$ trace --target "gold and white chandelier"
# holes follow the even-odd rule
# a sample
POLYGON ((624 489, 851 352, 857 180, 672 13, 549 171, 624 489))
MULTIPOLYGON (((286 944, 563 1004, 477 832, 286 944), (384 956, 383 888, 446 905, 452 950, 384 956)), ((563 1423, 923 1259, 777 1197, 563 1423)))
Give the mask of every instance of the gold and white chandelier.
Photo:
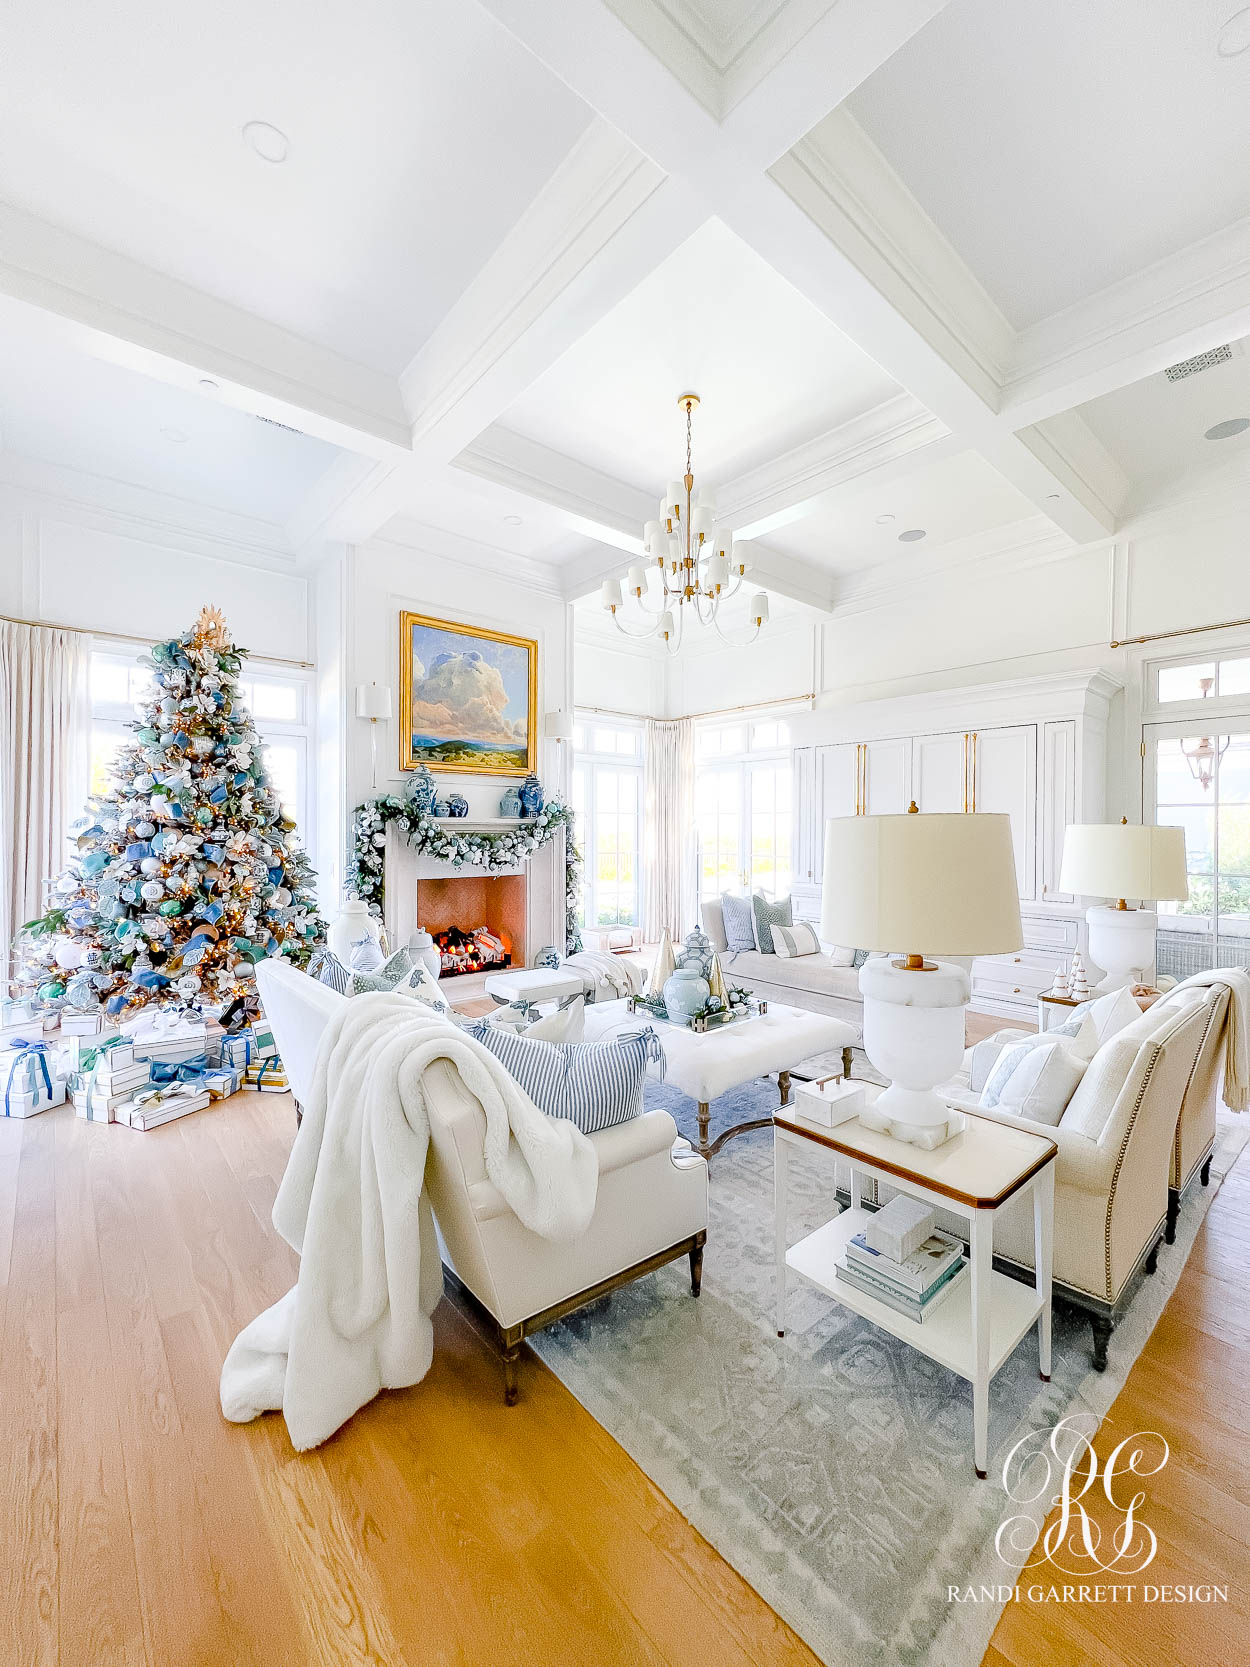
POLYGON ((670 481, 657 519, 646 521, 642 543, 652 567, 639 562, 629 567, 624 589, 634 600, 634 612, 645 622, 642 629, 627 627, 621 616, 626 606, 621 581, 610 577, 602 585, 602 604, 622 634, 632 637, 660 636, 671 653, 679 648, 687 616, 715 629, 724 640, 740 647, 754 641, 768 620, 768 597, 760 591, 751 598, 748 611, 750 628, 748 636, 729 636, 721 626, 721 606, 743 589, 748 571, 744 542, 735 547, 732 533, 715 527, 715 496, 706 488, 695 489, 692 462, 692 412, 700 404, 699 395, 687 392, 677 402, 686 412, 686 471, 683 479, 670 481), (652 570, 659 583, 648 583, 652 570))

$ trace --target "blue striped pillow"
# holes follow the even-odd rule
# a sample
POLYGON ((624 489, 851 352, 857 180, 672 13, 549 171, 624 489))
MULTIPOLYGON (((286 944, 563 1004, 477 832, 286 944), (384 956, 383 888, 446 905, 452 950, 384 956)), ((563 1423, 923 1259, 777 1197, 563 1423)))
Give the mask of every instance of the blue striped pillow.
POLYGON ((603 1042, 561 1044, 527 1037, 508 1028, 484 1022, 468 1032, 498 1058, 539 1109, 551 1116, 569 1119, 584 1133, 592 1134, 637 1116, 641 1112, 642 1088, 648 1059, 661 1056, 658 1039, 649 1026, 638 1032, 603 1042))
POLYGON ((314 955, 308 966, 308 975, 335 990, 342 995, 348 995, 352 977, 351 972, 335 954, 327 949, 319 949, 314 955))

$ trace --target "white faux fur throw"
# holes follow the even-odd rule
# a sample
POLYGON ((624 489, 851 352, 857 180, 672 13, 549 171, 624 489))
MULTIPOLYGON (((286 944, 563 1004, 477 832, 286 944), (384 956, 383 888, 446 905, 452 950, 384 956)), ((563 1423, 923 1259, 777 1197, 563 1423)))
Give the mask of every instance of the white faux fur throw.
POLYGON ((426 1071, 433 1060, 449 1060, 486 1114, 484 1160, 488 1176, 526 1227, 550 1240, 571 1240, 586 1230, 595 1207, 598 1173, 595 1147, 571 1122, 541 1113, 494 1056, 435 1013, 403 996, 370 993, 346 1002, 321 1039, 311 1093, 273 1209, 273 1225, 301 1256, 298 1284, 239 1333, 223 1364, 220 1391, 223 1414, 234 1422, 247 1422, 266 1410, 282 1409, 294 1447, 301 1451, 323 1442, 382 1388, 406 1387, 423 1379, 432 1359, 432 1313, 443 1290, 440 1257, 423 1183, 430 1132, 426 1071))
POLYGON ((602 951, 580 951, 570 956, 562 964, 576 968, 589 984, 590 992, 597 993, 609 989, 616 997, 625 997, 640 993, 645 975, 640 965, 630 958, 602 951))
POLYGON ((1176 987, 1210 987, 1223 984, 1229 988, 1230 994, 1226 1022, 1225 1067, 1222 1098, 1230 1110, 1244 1113, 1250 1106, 1250 975, 1240 968, 1232 967, 1196 973, 1176 987))

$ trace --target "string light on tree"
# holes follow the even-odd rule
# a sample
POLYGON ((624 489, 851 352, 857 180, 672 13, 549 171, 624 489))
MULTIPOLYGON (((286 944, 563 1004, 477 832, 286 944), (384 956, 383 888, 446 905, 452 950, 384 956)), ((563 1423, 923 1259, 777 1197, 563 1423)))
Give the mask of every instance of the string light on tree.
POLYGON ((17 946, 17 981, 44 1006, 120 1012, 153 1002, 194 1001, 216 1006, 251 992, 256 961, 280 953, 302 966, 325 933, 312 893, 313 872, 265 771, 260 738, 239 694, 243 650, 232 644, 221 612, 205 607, 190 632, 156 645, 141 662, 152 670, 152 685, 136 709, 133 740, 118 749, 109 786, 71 828, 72 860, 49 886, 47 912, 25 928, 17 946))

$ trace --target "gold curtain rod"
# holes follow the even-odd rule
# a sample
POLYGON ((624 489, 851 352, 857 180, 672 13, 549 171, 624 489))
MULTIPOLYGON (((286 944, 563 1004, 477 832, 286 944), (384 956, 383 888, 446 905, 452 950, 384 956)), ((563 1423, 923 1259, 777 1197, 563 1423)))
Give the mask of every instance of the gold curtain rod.
POLYGON ((1239 619, 1143 635, 1121 640, 1112 640, 1109 645, 1112 649, 1183 637, 1206 632, 1246 627, 1250 625, 1250 618, 1239 619))
MULTIPOLYGON (((73 631, 96 638, 120 642, 131 645, 143 642, 143 638, 115 632, 67 625, 58 622, 45 620, 29 620, 12 616, 0 615, 2 621, 39 628, 73 631)), ((253 657, 268 664, 289 667, 295 669, 315 669, 312 662, 258 654, 253 657)))
MULTIPOLYGON (((762 702, 748 703, 732 707, 685 714, 678 714, 676 718, 685 717, 700 719, 732 715, 738 713, 755 712, 779 706, 792 706, 811 701, 816 697, 812 692, 795 696, 778 698, 762 702)), ((615 709, 585 706, 574 703, 575 712, 637 720, 676 721, 675 718, 660 715, 622 711, 615 709)))

